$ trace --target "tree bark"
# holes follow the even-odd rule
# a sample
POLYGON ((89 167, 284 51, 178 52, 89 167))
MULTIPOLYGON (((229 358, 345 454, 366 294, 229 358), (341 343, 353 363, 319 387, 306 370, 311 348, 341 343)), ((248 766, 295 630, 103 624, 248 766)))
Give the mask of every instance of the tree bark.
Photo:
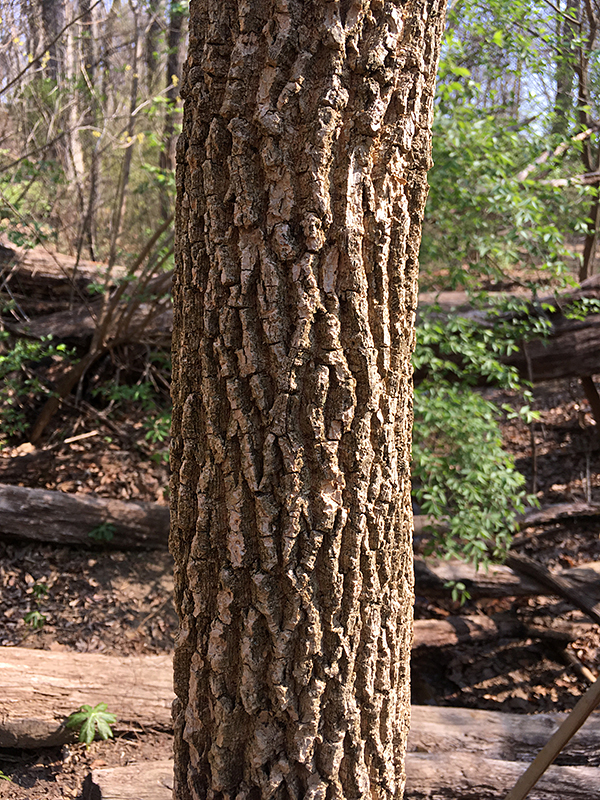
POLYGON ((444 13, 439 0, 332 2, 317 0, 269 0, 239 5, 231 0, 198 0, 190 7, 190 50, 183 79, 184 124, 178 147, 177 267, 174 288, 172 549, 175 559, 175 596, 181 622, 175 657, 175 796, 179 798, 401 798, 409 707, 408 683, 413 589, 410 504, 411 358, 417 297, 417 259, 430 156, 430 128, 435 75, 444 13))

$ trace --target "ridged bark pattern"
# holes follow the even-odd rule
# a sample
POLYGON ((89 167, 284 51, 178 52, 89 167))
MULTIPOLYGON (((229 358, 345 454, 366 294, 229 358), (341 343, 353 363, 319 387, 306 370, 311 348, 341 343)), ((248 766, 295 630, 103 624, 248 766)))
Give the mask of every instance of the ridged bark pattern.
POLYGON ((184 128, 178 147, 177 275, 174 288, 172 546, 176 564, 176 603, 182 620, 175 655, 176 798, 328 799, 401 797, 404 783, 403 760, 409 713, 408 681, 413 592, 410 501, 411 371, 421 219, 427 192, 434 76, 443 21, 443 0, 238 0, 191 0, 190 47, 183 80, 184 128))

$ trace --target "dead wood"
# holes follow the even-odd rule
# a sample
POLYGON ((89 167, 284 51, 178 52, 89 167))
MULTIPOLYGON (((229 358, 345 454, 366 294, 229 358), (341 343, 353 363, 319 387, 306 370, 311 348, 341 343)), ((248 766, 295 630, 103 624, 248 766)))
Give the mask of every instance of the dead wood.
MULTIPOLYGON (((101 300, 85 305, 77 305, 73 309, 61 311, 38 317, 28 322, 6 326, 10 331, 18 335, 38 339, 49 337, 58 340, 82 345, 90 341, 96 331, 102 308, 101 300)), ((155 308, 156 302, 143 302, 132 309, 126 326, 121 325, 121 329, 118 333, 119 320, 116 316, 106 335, 117 343, 131 342, 166 347, 170 346, 172 323, 172 309, 165 296, 159 307, 155 308)), ((170 279, 165 286, 165 293, 170 292, 170 279)))
MULTIPOLYGON (((411 729, 408 744, 409 752, 428 753, 456 753, 461 752, 476 753, 486 758, 515 762, 529 761, 546 743, 568 716, 568 713, 537 714, 527 715, 477 709, 413 705, 411 709, 411 729)), ((561 756, 561 763, 600 766, 600 720, 597 715, 591 717, 572 739, 561 756)))
MULTIPOLYGON (((502 800, 521 775, 525 767, 524 763, 485 758, 467 753, 446 753, 442 754, 410 753, 406 759, 407 784, 405 795, 406 800, 502 800)), ((600 797, 599 790, 600 770, 592 767, 578 766, 552 766, 529 795, 529 800, 590 800, 600 797)))
MULTIPOLYGON (((418 593, 434 594, 447 593, 446 581, 459 581, 465 584, 467 590, 473 598, 490 597, 525 596, 554 593, 560 594, 557 584, 542 583, 530 573, 517 574, 508 564, 520 562, 520 558, 509 556, 505 565, 491 565, 488 571, 475 569, 472 565, 459 561, 426 560, 415 559, 416 588, 418 593)), ((593 562, 580 567, 565 570, 552 577, 556 577, 576 593, 584 593, 593 607, 600 598, 600 563, 593 562)))
POLYGON ((141 762, 123 767, 111 767, 96 768, 87 777, 84 783, 82 798, 86 800, 171 800, 173 793, 173 760, 162 760, 154 762, 141 762))
POLYGON ((459 581, 465 584, 467 590, 473 598, 489 597, 528 596, 543 593, 535 581, 517 576, 510 568, 504 565, 493 565, 487 570, 476 570, 474 566, 457 560, 447 561, 431 559, 415 559, 415 569, 416 591, 421 594, 449 594, 445 584, 450 581, 459 581))
MULTIPOLYGON (((596 623, 600 625, 600 607, 593 596, 576 585, 566 577, 551 574, 544 566, 523 555, 509 554, 505 563, 515 572, 536 581, 552 593, 562 597, 581 610, 596 623)), ((598 576, 594 571, 597 580, 598 576)))
POLYGON ((73 732, 64 726, 65 720, 83 704, 107 703, 109 711, 117 716, 116 730, 124 731, 136 727, 170 730, 171 726, 172 678, 172 660, 170 656, 117 657, 86 653, 40 651, 15 647, 1 647, 0 652, 0 747, 16 747, 31 748, 56 745, 73 740, 73 732))
POLYGON ((589 517, 600 516, 600 506, 582 501, 574 501, 572 502, 554 504, 542 507, 538 509, 534 508, 527 511, 523 516, 519 518, 519 525, 521 529, 532 525, 547 524, 559 520, 567 518, 589 517))
MULTIPOLYGON (((536 752, 542 747, 565 718, 567 714, 520 715, 491 711, 429 706, 413 706, 406 765, 408 779, 406 797, 412 800, 448 800, 500 800, 514 784, 536 752)), ((563 763, 576 764, 583 762, 589 766, 560 766, 550 768, 532 798, 548 800, 569 800, 573 798, 592 798, 596 796, 600 771, 595 767, 600 749, 600 721, 592 717, 586 726, 577 733, 561 756, 563 763)), ((99 797, 114 800, 148 799, 167 800, 167 791, 172 785, 172 761, 161 761, 148 764, 139 764, 124 768, 96 768, 87 782, 84 800, 95 800, 99 797)))
POLYGON ((546 640, 560 648, 577 639, 589 631, 592 626, 585 623, 559 622, 551 627, 546 627, 526 625, 516 618, 507 614, 489 615, 452 616, 438 620, 414 620, 414 630, 413 649, 429 647, 445 647, 481 641, 488 641, 497 638, 529 638, 546 640))
POLYGON ((15 538, 71 545, 92 545, 97 542, 89 535, 100 526, 108 523, 114 526, 113 537, 110 541, 102 540, 102 544, 123 549, 142 547, 165 547, 167 543, 169 523, 169 509, 158 504, 132 501, 127 502, 90 495, 77 495, 56 491, 29 488, 0 484, 0 538, 15 538))
POLYGON ((550 766, 561 753, 567 749, 569 743, 575 736, 600 702, 600 679, 597 679, 593 684, 579 700, 566 718, 529 765, 507 796, 505 800, 524 800, 541 780, 550 766))
MULTIPOLYGON (((525 767, 522 763, 480 757, 467 753, 426 754, 410 752, 406 758, 407 785, 405 795, 406 800, 501 800, 525 767)), ((86 781, 82 800, 167 800, 172 796, 173 774, 173 761, 159 761, 114 768, 96 768, 86 781)), ((535 793, 530 796, 530 800, 590 800, 599 796, 597 790, 600 771, 590 767, 552 767, 540 782, 535 793)))
POLYGON ((413 650, 425 647, 442 647, 479 641, 485 641, 501 637, 512 637, 521 635, 524 631, 523 625, 517 619, 502 615, 487 616, 482 614, 473 616, 452 616, 439 620, 414 620, 414 631, 413 650))

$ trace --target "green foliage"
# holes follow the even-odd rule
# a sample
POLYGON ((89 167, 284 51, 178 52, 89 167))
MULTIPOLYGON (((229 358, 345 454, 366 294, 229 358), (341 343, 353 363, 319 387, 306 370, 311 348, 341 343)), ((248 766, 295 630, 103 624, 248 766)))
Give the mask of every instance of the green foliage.
POLYGON ((433 306, 419 320, 417 334, 417 345, 413 359, 415 371, 436 382, 458 380, 464 384, 475 385, 483 380, 509 389, 519 389, 520 381, 517 370, 502 363, 500 359, 518 349, 517 341, 509 331, 502 331, 497 327, 485 327, 477 320, 458 315, 442 316, 440 307, 433 306))
POLYGON ((147 411, 156 408, 155 392, 154 388, 150 382, 144 381, 133 385, 121 384, 104 384, 94 391, 95 395, 114 404, 129 403, 138 405, 142 410, 147 411))
MULTIPOLYGON (((171 423, 171 410, 165 410, 157 415, 149 418, 143 423, 146 430, 145 440, 148 442, 155 445, 160 445, 168 443, 170 435, 171 423)), ((169 454, 168 449, 162 448, 152 454, 152 459, 157 462, 168 464, 169 458, 169 454)))
POLYGON ((0 780, 4 780, 10 782, 12 782, 12 780, 9 776, 4 773, 4 771, 0 769, 0 780))
POLYGON ((107 543, 112 541, 116 532, 116 526, 112 523, 104 522, 94 528, 88 533, 88 537, 98 543, 107 543))
POLYGON ((79 711, 71 713, 66 722, 67 727, 79 730, 79 741, 86 744, 89 748, 97 733, 101 738, 105 740, 113 737, 112 727, 116 722, 116 716, 108 712, 106 703, 98 703, 94 708, 87 704, 80 707, 79 711))
POLYGON ((29 625, 33 630, 40 630, 45 624, 48 618, 38 609, 34 609, 24 615, 24 619, 25 623, 29 625))
POLYGON ((523 131, 512 131, 510 121, 499 120, 470 105, 452 106, 444 114, 441 106, 434 124, 433 153, 435 165, 430 174, 431 189, 425 217, 421 255, 426 281, 435 286, 442 277, 445 286, 473 288, 485 281, 497 282, 514 281, 533 286, 540 282, 567 278, 569 262, 575 258, 566 245, 566 236, 574 234, 577 224, 588 211, 581 203, 588 191, 552 186, 545 182, 519 179, 519 172, 531 163, 545 147, 545 142, 523 131))
POLYGON ((464 583, 460 581, 451 580, 445 583, 444 588, 450 589, 452 598, 455 602, 459 602, 461 606, 468 600, 472 598, 469 592, 468 592, 464 583))
POLYGON ((38 602, 44 598, 48 595, 48 588, 45 584, 41 583, 35 583, 32 588, 32 592, 37 602, 38 602))
MULTIPOLYGON (((69 358, 71 354, 64 344, 52 345, 48 337, 40 341, 19 339, 8 349, 0 353, 0 407, 2 411, 0 426, 0 447, 11 437, 24 434, 27 428, 27 419, 26 406, 32 399, 49 396, 50 391, 35 374, 32 369, 32 365, 46 359, 62 361, 69 358)), ((0 332, 0 345, 10 339, 9 333, 0 332)))
POLYGON ((445 385, 435 386, 429 383, 415 390, 415 412, 413 477, 415 482, 413 493, 423 513, 443 524, 433 526, 430 552, 445 558, 455 557, 473 562, 477 566, 487 566, 491 561, 502 560, 508 549, 517 514, 522 512, 525 506, 524 477, 515 469, 513 460, 503 449, 497 421, 498 408, 467 387, 445 385))
MULTIPOLYGON (((424 514, 437 521, 431 528, 431 552, 446 558, 457 557, 484 566, 505 556, 513 534, 517 515, 523 511, 527 502, 536 503, 535 498, 525 496, 523 476, 515 469, 514 461, 503 449, 498 420, 501 413, 530 422, 537 417, 531 406, 531 394, 523 385, 516 369, 503 363, 503 358, 515 352, 523 338, 540 338, 547 334, 551 326, 550 315, 556 310, 549 304, 537 305, 513 299, 500 302, 479 318, 442 314, 438 306, 425 312, 418 324, 414 366, 419 383, 415 386, 413 460, 414 495, 424 514), (517 412, 507 405, 501 409, 482 397, 475 387, 484 383, 521 393, 522 403, 517 412)), ((453 596, 465 599, 464 589, 452 586, 453 596)))

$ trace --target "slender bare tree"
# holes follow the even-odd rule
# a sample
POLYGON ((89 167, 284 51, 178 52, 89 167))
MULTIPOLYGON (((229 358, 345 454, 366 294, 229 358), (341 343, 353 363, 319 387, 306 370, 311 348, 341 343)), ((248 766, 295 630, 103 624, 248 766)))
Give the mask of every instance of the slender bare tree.
POLYGON ((409 667, 413 593, 410 496, 411 370, 421 221, 426 197, 434 82, 444 13, 443 0, 192 0, 190 42, 183 83, 184 129, 178 146, 177 271, 174 291, 172 549, 175 559, 176 602, 181 622, 175 657, 176 798, 320 798, 395 798, 403 796, 405 743, 409 724, 409 667))

